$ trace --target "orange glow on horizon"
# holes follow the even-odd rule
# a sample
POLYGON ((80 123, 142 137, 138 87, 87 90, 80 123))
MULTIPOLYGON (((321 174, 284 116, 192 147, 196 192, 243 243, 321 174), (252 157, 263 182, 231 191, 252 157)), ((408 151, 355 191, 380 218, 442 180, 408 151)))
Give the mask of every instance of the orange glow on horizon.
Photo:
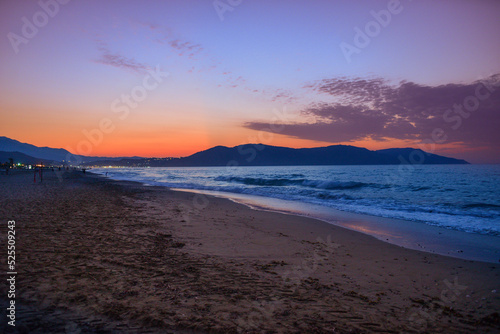
POLYGON ((15 131, 3 131, 5 136, 22 142, 42 147, 63 148, 74 154, 90 156, 123 157, 139 156, 144 157, 184 157, 219 145, 230 147, 245 144, 260 144, 296 148, 304 148, 321 147, 340 144, 366 148, 370 150, 377 150, 389 148, 401 148, 405 147, 420 148, 431 153, 442 154, 450 156, 459 154, 468 150, 458 144, 445 144, 433 146, 421 146, 415 141, 389 140, 383 141, 365 140, 352 142, 334 143, 323 142, 294 138, 282 135, 265 133, 242 128, 238 129, 233 129, 213 134, 205 131, 207 129, 196 129, 189 131, 182 131, 167 133, 163 135, 159 133, 152 133, 146 135, 121 131, 111 135, 103 135, 102 140, 95 145, 79 131, 67 129, 63 133, 61 128, 58 133, 48 132, 29 132, 21 136, 16 136, 15 131))

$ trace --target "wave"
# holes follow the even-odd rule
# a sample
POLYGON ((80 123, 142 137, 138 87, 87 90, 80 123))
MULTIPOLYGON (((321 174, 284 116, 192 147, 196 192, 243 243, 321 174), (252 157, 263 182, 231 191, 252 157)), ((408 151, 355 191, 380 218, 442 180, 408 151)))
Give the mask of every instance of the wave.
POLYGON ((230 182, 239 183, 247 185, 266 186, 282 186, 295 185, 299 185, 305 181, 305 179, 299 179, 277 178, 266 179, 264 178, 240 177, 232 177, 220 176, 215 178, 215 181, 223 181, 230 182))
POLYGON ((304 181, 302 185, 309 187, 330 190, 354 189, 365 187, 368 186, 373 186, 373 184, 360 182, 350 181, 346 182, 334 181, 329 181, 314 180, 310 181, 304 181))
POLYGON ((470 204, 466 204, 462 206, 465 208, 491 208, 496 209, 500 208, 500 205, 485 203, 472 203, 470 204))
POLYGON ((416 191, 421 191, 433 189, 431 187, 427 186, 413 186, 409 188, 411 189, 409 190, 416 191))
POLYGON ((195 189, 254 195, 320 205, 340 210, 383 217, 402 219, 468 232, 500 236, 500 205, 495 198, 489 195, 489 188, 482 192, 476 191, 469 193, 467 188, 451 189, 446 182, 441 182, 437 179, 426 182, 426 178, 410 184, 404 182, 388 184, 385 179, 377 174, 366 178, 354 173, 345 177, 338 177, 338 172, 328 174, 327 172, 313 168, 307 173, 300 170, 283 170, 278 168, 269 170, 240 169, 237 173, 228 175, 226 170, 205 168, 200 171, 167 169, 130 169, 100 170, 101 175, 109 172, 109 177, 117 179, 125 179, 174 188, 195 189))
POLYGON ((283 186, 292 186, 296 185, 305 187, 329 190, 336 190, 355 189, 365 187, 387 187, 384 185, 380 185, 369 183, 350 181, 344 182, 340 181, 308 180, 303 178, 299 179, 277 178, 255 178, 251 177, 217 176, 214 181, 223 181, 233 183, 238 183, 247 185, 262 186, 274 186, 278 187, 283 186))
POLYGON ((315 197, 322 200, 346 200, 351 201, 356 199, 346 194, 337 194, 325 193, 321 192, 316 194, 315 197))

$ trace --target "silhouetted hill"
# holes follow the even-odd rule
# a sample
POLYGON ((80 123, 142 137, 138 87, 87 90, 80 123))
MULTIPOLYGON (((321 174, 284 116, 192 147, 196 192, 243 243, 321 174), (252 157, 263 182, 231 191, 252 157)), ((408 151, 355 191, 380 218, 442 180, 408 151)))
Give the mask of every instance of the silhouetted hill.
POLYGON ((9 152, 17 152, 25 154, 34 158, 50 160, 59 161, 67 160, 67 156, 72 154, 66 150, 62 149, 57 149, 46 147, 38 147, 34 145, 29 144, 20 142, 6 137, 0 137, 0 151, 9 152))
POLYGON ((463 160, 459 160, 426 153, 418 149, 393 149, 377 151, 371 151, 367 149, 352 146, 338 145, 316 148, 302 148, 298 149, 257 144, 247 144, 230 148, 223 146, 218 146, 199 152, 187 157, 174 159, 170 158, 162 159, 143 159, 137 160, 123 159, 119 161, 104 161, 87 165, 102 165, 121 166, 180 167, 221 166, 277 166, 310 165, 379 165, 398 164, 412 162, 418 158, 417 163, 424 157, 422 164, 468 164, 463 160))
MULTIPOLYGON (((9 152, 19 152, 38 159, 42 159, 51 161, 79 163, 86 162, 107 160, 111 161, 125 159, 122 157, 117 158, 103 157, 95 157, 79 155, 74 155, 68 151, 61 148, 39 147, 31 144, 23 143, 13 139, 7 138, 9 137, 0 136, 0 151, 9 152)), ((143 159, 139 157, 132 157, 131 159, 143 159)))
POLYGON ((14 163, 16 164, 18 163, 32 165, 40 163, 42 163, 46 165, 49 165, 53 162, 50 160, 48 160, 36 158, 19 152, 8 152, 0 151, 0 163, 8 163, 10 158, 12 158, 14 163))
POLYGON ((408 162, 414 164, 420 164, 418 163, 427 164, 468 164, 466 160, 450 158, 425 152, 421 149, 405 148, 390 148, 392 149, 387 149, 375 151, 376 152, 391 156, 397 158, 399 163, 403 162, 404 163, 408 162))
POLYGON ((427 153, 419 149, 405 148, 397 148, 374 151, 353 146, 337 145, 315 148, 296 148, 279 147, 260 144, 246 144, 233 147, 217 146, 183 158, 142 158, 136 157, 128 158, 122 157, 118 158, 90 157, 72 154, 64 149, 57 149, 46 147, 38 147, 34 145, 24 143, 5 137, 0 137, 0 151, 11 154, 5 158, 9 159, 14 154, 23 154, 17 156, 24 159, 29 163, 55 161, 60 162, 69 160, 73 163, 98 166, 163 167, 216 166, 269 166, 302 165, 381 165, 406 163, 439 164, 467 164, 467 161, 427 153))
POLYGON ((234 165, 247 166, 312 165, 347 165, 370 164, 384 164, 391 160, 375 152, 362 148, 340 145, 317 148, 305 148, 297 149, 291 148, 270 146, 259 144, 255 145, 251 144, 237 146, 232 148, 218 146, 169 163, 172 165, 187 166, 225 166, 229 163, 234 165))

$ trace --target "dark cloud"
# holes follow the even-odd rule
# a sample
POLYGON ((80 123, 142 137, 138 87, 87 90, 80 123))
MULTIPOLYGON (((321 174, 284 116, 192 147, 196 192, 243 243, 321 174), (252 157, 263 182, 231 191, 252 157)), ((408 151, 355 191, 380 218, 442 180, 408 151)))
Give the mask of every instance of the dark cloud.
MULTIPOLYGON (((449 84, 437 86, 420 85, 412 82, 403 82, 393 85, 382 79, 338 78, 324 80, 305 86, 321 95, 325 94, 339 102, 314 104, 303 110, 302 115, 309 121, 302 123, 276 124, 275 128, 281 129, 280 133, 298 138, 336 143, 367 139, 380 140, 395 139, 436 142, 436 138, 447 143, 457 143, 464 146, 486 146, 500 149, 500 74, 495 74, 484 80, 466 84, 449 84)), ((269 124, 265 122, 249 122, 243 125, 250 129, 270 131, 269 124)))
POLYGON ((387 82, 380 78, 372 79, 366 79, 356 78, 352 79, 344 78, 335 78, 331 79, 326 79, 310 85, 306 85, 305 88, 310 88, 318 92, 335 96, 347 104, 356 104, 372 102, 382 102, 384 98, 389 96, 393 90, 393 88, 387 84, 387 82))

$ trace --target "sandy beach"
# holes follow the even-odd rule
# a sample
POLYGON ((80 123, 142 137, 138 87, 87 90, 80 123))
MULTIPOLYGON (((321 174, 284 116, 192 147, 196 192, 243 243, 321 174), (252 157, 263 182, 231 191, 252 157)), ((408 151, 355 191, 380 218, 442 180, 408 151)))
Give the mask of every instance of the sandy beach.
MULTIPOLYGON (((15 172, 0 176, 0 216, 2 221, 1 246, 7 249, 7 221, 16 220, 16 262, 17 266, 16 297, 17 313, 15 330, 6 324, 7 318, 2 314, 0 329, 4 332, 75 333, 431 333, 500 333, 500 264, 464 260, 407 249, 380 241, 370 236, 304 217, 254 210, 226 199, 141 185, 137 183, 112 181, 92 174, 46 172, 42 183, 33 183, 32 172, 15 172)), ((2 284, 0 291, 1 308, 6 309, 7 284, 2 284)), ((7 261, 4 250, 1 262, 2 273, 6 273, 7 261)))

